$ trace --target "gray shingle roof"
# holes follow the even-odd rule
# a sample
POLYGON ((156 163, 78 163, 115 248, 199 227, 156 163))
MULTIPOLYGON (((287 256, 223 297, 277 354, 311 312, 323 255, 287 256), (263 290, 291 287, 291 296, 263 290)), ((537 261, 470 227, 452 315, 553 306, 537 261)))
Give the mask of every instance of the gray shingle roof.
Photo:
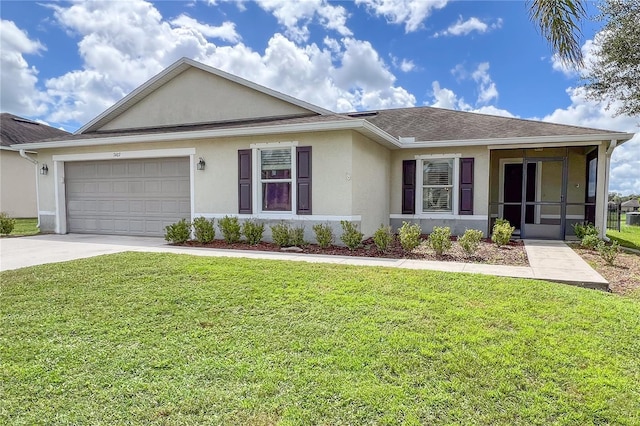
POLYGON ((631 199, 621 203, 622 208, 623 207, 632 207, 636 208, 640 207, 640 201, 639 203, 638 199, 631 199))
POLYGON ((373 124, 395 137, 415 137, 415 141, 435 141, 485 139, 520 137, 578 135, 617 133, 609 131, 589 128, 498 116, 430 107, 414 107, 374 111, 370 113, 353 113, 348 115, 365 118, 373 124))
POLYGON ((69 136, 68 132, 26 119, 7 113, 0 113, 0 145, 6 147, 15 144, 19 144, 35 142, 56 137, 69 136))

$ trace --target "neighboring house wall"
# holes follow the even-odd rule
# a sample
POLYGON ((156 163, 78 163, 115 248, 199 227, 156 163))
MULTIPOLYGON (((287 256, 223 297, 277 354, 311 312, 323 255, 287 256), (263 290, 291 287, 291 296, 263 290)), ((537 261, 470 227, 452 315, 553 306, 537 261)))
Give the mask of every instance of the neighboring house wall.
MULTIPOLYGON (((480 229, 487 235, 488 221, 488 203, 489 151, 485 145, 475 147, 455 147, 424 149, 410 149, 393 151, 391 157, 391 173, 390 206, 391 218, 390 223, 394 229, 400 227, 403 221, 419 223, 424 233, 430 233, 434 226, 449 226, 453 235, 462 235, 467 228, 480 229), (417 203, 416 213, 412 215, 402 214, 402 160, 417 160, 416 174, 420 175, 421 171, 420 156, 441 156, 449 158, 474 158, 473 215, 459 215, 456 206, 451 213, 425 213, 421 211, 421 204, 420 191, 416 192, 417 203)), ((453 190, 457 200, 459 197, 459 185, 454 185, 453 190)), ((420 187, 420 179, 418 175, 416 185, 420 187)), ((455 175, 454 180, 457 182, 459 177, 455 175)))
POLYGON ((36 196, 36 166, 20 156, 18 152, 4 149, 0 149, 0 211, 7 213, 11 217, 26 218, 37 217, 36 196))
POLYGON ((247 87, 195 68, 190 68, 154 91, 122 114, 103 126, 100 130, 107 130, 150 127, 233 120, 301 114, 309 114, 308 110, 256 91, 247 87))

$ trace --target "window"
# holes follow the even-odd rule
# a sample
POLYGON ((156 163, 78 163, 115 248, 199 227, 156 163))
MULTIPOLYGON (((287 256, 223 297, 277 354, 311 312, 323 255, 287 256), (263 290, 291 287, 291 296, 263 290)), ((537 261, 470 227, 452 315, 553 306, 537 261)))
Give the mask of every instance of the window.
POLYGON ((290 212, 292 209, 292 148, 282 148, 280 149, 263 149, 259 151, 260 159, 261 207, 262 211, 281 211, 290 212))
POLYGON ((454 186, 454 158, 439 158, 437 159, 426 159, 422 161, 422 212, 453 212, 454 186))

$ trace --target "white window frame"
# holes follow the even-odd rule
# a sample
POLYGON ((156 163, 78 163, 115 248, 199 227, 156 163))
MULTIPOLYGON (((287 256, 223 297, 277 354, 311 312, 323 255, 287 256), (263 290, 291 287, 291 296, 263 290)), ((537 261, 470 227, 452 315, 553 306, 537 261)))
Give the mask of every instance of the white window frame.
POLYGON ((297 180, 296 157, 296 148, 298 144, 297 140, 290 142, 258 143, 249 145, 253 152, 252 159, 253 177, 252 181, 253 189, 253 204, 256 208, 258 214, 264 216, 266 215, 280 217, 295 215, 297 203, 297 180), (281 179, 273 180, 269 179, 263 180, 261 174, 261 151, 280 149, 290 148, 291 152, 291 179, 281 179), (291 210, 282 211, 262 210, 263 203, 262 182, 291 182, 291 210))
POLYGON ((463 155, 457 154, 442 154, 416 155, 415 158, 417 161, 417 179, 416 183, 417 189, 416 204, 415 208, 418 216, 454 217, 458 217, 459 193, 459 160, 463 155), (424 182, 424 175, 423 171, 425 162, 431 160, 453 160, 452 181, 451 211, 423 211, 424 182))

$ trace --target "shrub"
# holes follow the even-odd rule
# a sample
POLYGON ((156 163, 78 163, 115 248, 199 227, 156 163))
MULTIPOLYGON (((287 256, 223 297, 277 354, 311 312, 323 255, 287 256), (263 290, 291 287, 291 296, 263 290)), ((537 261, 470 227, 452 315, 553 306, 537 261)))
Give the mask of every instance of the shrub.
POLYGON ((613 265, 620 251, 620 247, 615 240, 611 245, 608 245, 602 241, 597 245, 597 250, 599 254, 605 261, 609 265, 613 265))
POLYGON ((458 238, 458 242, 467 255, 471 256, 477 251, 481 241, 484 236, 483 232, 479 230, 473 229, 466 229, 464 234, 458 238))
POLYGON ((258 224, 256 221, 248 220, 243 223, 242 228, 242 232, 248 244, 253 245, 259 244, 262 240, 264 231, 264 224, 258 224))
POLYGON ((341 224, 343 232, 340 238, 343 243, 351 250, 354 250, 362 245, 363 233, 359 232, 357 225, 351 222, 342 220, 341 224))
POLYGON ((380 251, 385 252, 393 241, 394 237, 390 226, 386 226, 381 225, 375 232, 373 236, 373 240, 376 246, 380 251))
POLYGON ((169 225, 165 227, 165 240, 170 242, 174 244, 183 244, 189 240, 191 232, 191 225, 186 219, 182 219, 174 224, 169 225))
POLYGON ((2 212, 0 212, 0 235, 6 235, 10 234, 13 230, 15 226, 15 220, 14 218, 10 218, 6 213, 2 212))
POLYGON ((223 218, 218 220, 218 226, 222 234, 225 241, 230 244, 239 242, 241 235, 241 227, 239 221, 237 217, 228 216, 224 216, 223 218))
POLYGON ((214 240, 215 235, 214 220, 209 220, 203 217, 195 218, 193 222, 194 236, 197 241, 204 244, 209 243, 214 240))
POLYGON ((329 224, 315 224, 313 228, 318 246, 324 249, 330 247, 334 242, 334 237, 332 229, 329 224))
POLYGON ((588 223, 576 223, 572 225, 576 236, 581 241, 585 236, 590 235, 599 235, 599 230, 593 224, 586 222, 588 223))
POLYGON ((292 246, 303 247, 308 244, 304 239, 304 227, 291 227, 289 230, 289 242, 292 246))
POLYGON ((440 256, 447 252, 452 247, 451 236, 451 232, 449 227, 434 227, 432 232, 429 236, 427 241, 429 245, 435 252, 437 256, 440 256))
POLYGON ((403 249, 408 252, 413 250, 420 244, 421 240, 420 238, 422 230, 419 224, 412 224, 408 222, 404 221, 402 225, 398 231, 400 243, 403 249))
POLYGON ((581 246, 590 250, 593 250, 597 248, 601 241, 599 237, 596 235, 591 234, 587 234, 585 235, 584 235, 581 241, 581 246))
POLYGON ((508 220, 502 219, 497 219, 492 231, 492 241, 499 247, 503 246, 508 244, 515 229, 508 220))
POLYGON ((288 224, 283 222, 275 225, 270 226, 272 233, 272 239, 275 244, 280 247, 286 247, 291 245, 291 240, 290 242, 291 237, 290 228, 288 224))

